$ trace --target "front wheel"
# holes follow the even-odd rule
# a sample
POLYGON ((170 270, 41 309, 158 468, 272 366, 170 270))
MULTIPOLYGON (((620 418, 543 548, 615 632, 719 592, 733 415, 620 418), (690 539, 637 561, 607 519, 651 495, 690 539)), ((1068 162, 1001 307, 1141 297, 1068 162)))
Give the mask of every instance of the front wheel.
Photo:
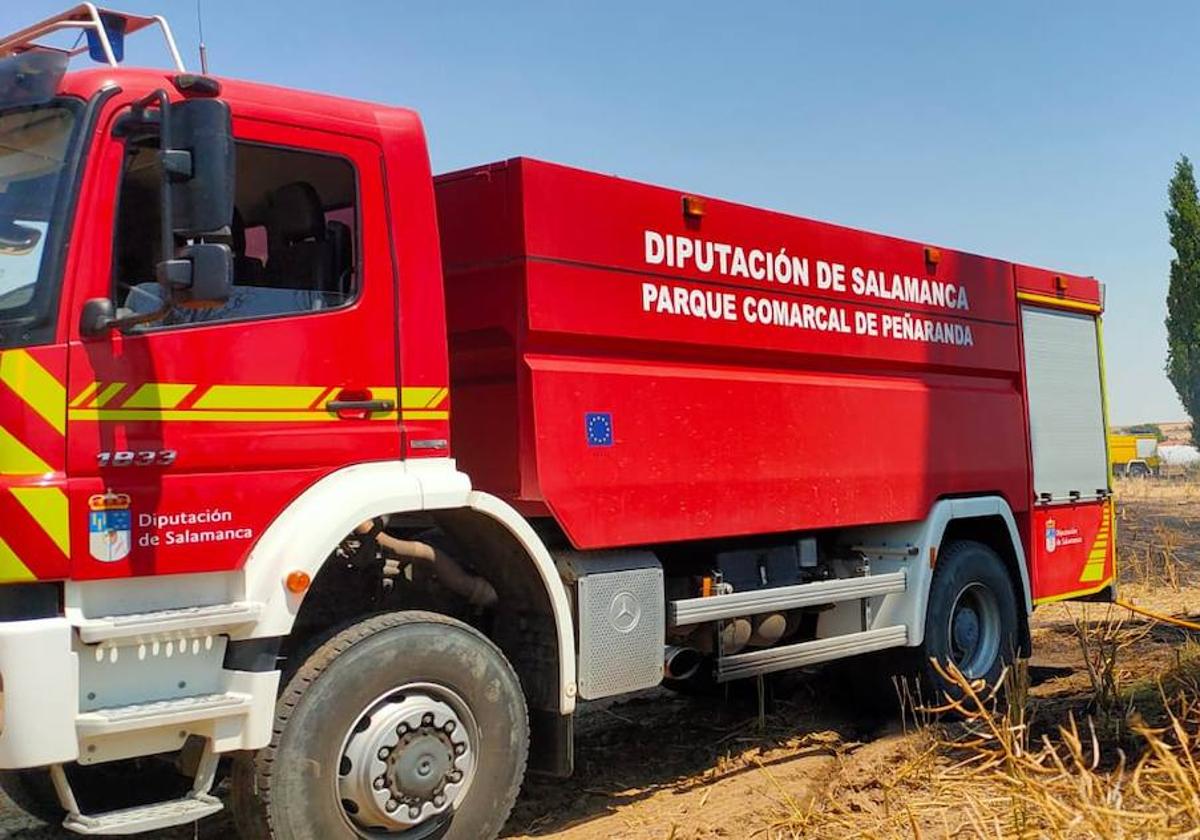
POLYGON ((349 627, 321 646, 295 671, 277 704, 276 734, 268 747, 235 763, 232 797, 235 819, 242 837, 290 840, 331 840, 335 838, 489 840, 499 833, 520 789, 528 752, 528 716, 519 681, 505 657, 486 637, 462 623, 437 614, 410 612, 377 616, 349 627))
POLYGON ((66 815, 60 803, 48 770, 44 769, 0 771, 0 787, 13 803, 25 813, 44 823, 52 825, 60 824, 66 815))
POLYGON ((921 672, 927 686, 933 690, 936 703, 947 694, 956 698, 960 693, 937 673, 929 660, 933 659, 944 665, 951 662, 969 681, 982 680, 990 686, 997 683, 1005 666, 1015 658, 1018 640, 1018 622, 1016 600, 1012 583, 1001 559, 989 546, 973 541, 958 541, 947 546, 939 553, 927 604, 924 642, 921 648, 921 672))

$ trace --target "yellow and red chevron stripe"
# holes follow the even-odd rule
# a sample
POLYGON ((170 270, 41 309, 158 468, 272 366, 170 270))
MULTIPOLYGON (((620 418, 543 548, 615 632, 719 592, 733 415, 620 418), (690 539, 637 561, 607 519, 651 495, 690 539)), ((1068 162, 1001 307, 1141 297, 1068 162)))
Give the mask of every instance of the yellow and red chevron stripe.
POLYGON ((31 350, 19 349, 0 351, 0 523, 5 524, 0 539, 0 584, 66 576, 69 566, 70 551, 68 498, 65 492, 65 435, 67 418, 64 347, 31 350))
POLYGON ((1088 559, 1082 571, 1079 582, 1085 584, 1098 582, 1104 580, 1112 534, 1112 519, 1109 502, 1103 505, 1101 516, 1101 523, 1088 555, 1088 559))
MULTIPOLYGON (((325 407, 341 389, 335 386, 283 385, 240 385, 220 384, 93 382, 84 386, 70 401, 69 416, 71 421, 96 422, 335 422, 338 418, 325 407)), ((370 420, 446 420, 449 416, 447 387, 371 387, 372 399, 387 400, 399 405, 398 410, 372 412, 370 420)))

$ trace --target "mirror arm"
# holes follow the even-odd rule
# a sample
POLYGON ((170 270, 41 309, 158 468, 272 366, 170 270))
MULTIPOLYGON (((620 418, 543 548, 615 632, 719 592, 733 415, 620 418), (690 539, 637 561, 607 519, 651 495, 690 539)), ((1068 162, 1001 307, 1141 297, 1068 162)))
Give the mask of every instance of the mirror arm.
POLYGON ((114 318, 108 327, 122 330, 154 321, 160 320, 165 317, 171 312, 173 307, 168 303, 161 306, 154 312, 118 317, 114 318))
MULTIPOLYGON (((172 261, 174 257, 174 232, 172 186, 175 179, 185 168, 190 174, 191 166, 190 154, 184 151, 181 155, 172 145, 170 112, 171 104, 167 91, 161 88, 136 101, 131 108, 135 111, 143 111, 156 104, 159 112, 159 143, 162 172, 160 195, 161 257, 162 261, 172 261)), ((165 275, 160 275, 158 279, 164 298, 164 309, 169 311, 174 292, 165 275)))
POLYGON ((95 338, 106 334, 114 330, 123 330, 166 317, 173 308, 165 303, 153 312, 136 314, 114 315, 112 301, 102 298, 87 301, 81 315, 80 334, 87 338, 95 338))

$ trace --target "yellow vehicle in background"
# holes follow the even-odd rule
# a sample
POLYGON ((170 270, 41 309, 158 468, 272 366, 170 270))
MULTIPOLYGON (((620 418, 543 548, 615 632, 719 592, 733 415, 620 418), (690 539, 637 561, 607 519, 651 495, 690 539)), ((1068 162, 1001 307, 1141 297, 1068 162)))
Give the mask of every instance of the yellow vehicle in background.
POLYGON ((1158 438, 1152 434, 1122 434, 1110 433, 1108 437, 1108 448, 1110 467, 1114 476, 1142 477, 1159 474, 1161 461, 1158 450, 1158 438))

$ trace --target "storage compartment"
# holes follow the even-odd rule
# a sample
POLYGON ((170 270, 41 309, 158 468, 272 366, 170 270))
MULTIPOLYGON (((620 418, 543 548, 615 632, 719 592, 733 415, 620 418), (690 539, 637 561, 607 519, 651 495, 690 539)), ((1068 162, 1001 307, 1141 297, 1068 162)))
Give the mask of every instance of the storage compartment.
POLYGON ((599 548, 922 519, 938 497, 984 493, 1003 494, 1017 513, 1028 509, 1030 491, 1014 267, 1009 263, 710 199, 686 200, 683 192, 519 158, 441 177, 436 184, 446 281, 453 403, 453 453, 477 487, 503 496, 528 515, 553 515, 577 548, 599 548))

